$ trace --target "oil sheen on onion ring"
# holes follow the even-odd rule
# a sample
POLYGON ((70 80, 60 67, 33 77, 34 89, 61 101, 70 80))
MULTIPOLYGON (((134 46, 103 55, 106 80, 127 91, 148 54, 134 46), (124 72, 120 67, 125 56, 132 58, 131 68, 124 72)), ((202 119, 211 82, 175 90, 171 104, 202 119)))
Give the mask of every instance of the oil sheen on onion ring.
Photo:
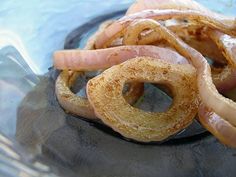
POLYGON ((198 119, 202 125, 216 137, 220 140, 219 141, 228 146, 236 148, 236 127, 231 124, 212 111, 212 110, 201 104, 199 108, 198 119))
POLYGON ((90 80, 87 85, 87 90, 88 98, 94 109, 97 116, 106 124, 125 137, 143 142, 157 141, 161 141, 187 127, 193 120, 198 108, 198 94, 196 82, 196 73, 194 68, 190 65, 176 65, 167 63, 160 60, 144 57, 139 57, 127 61, 121 64, 112 67, 103 72, 102 74, 90 80), (130 82, 145 82, 158 83, 166 85, 171 89, 174 98, 171 107, 165 112, 146 112, 132 106, 126 102, 122 95, 122 91, 124 84, 130 82))

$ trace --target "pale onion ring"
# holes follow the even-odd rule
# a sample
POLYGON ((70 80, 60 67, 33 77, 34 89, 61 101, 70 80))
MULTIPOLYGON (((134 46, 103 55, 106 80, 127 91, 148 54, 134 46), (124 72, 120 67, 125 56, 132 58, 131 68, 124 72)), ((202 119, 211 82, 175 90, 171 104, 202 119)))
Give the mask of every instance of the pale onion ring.
MULTIPOLYGON (((55 91, 59 104, 67 111, 73 114, 84 117, 84 118, 93 119, 97 119, 97 118, 94 113, 93 109, 88 101, 88 99, 75 95, 70 89, 74 82, 77 77, 84 74, 83 72, 76 72, 72 71, 68 72, 66 69, 66 71, 62 71, 58 77, 55 83, 55 91)), ((85 49, 86 49, 90 50, 94 48, 94 44, 95 40, 100 33, 111 23, 109 22, 104 22, 104 23, 100 25, 98 30, 95 34, 91 36, 86 44, 85 49)))
POLYGON ((151 57, 156 58, 161 58, 161 59, 171 63, 184 64, 189 63, 186 59, 177 53, 172 50, 154 46, 121 46, 117 47, 104 49, 90 50, 66 50, 58 51, 54 53, 54 67, 58 69, 68 69, 80 71, 96 70, 101 69, 105 69, 122 62, 132 58, 143 56, 151 57))
POLYGON ((104 48, 110 44, 113 40, 124 35, 124 29, 133 21, 137 19, 150 19, 159 20, 178 19, 182 19, 180 18, 187 19, 192 21, 196 21, 199 23, 210 27, 231 35, 236 35, 236 24, 235 20, 232 20, 230 24, 226 23, 224 18, 220 15, 214 14, 214 16, 202 11, 187 10, 183 11, 172 9, 169 9, 165 10, 148 10, 137 13, 127 16, 124 17, 117 21, 116 21, 107 28, 104 31, 104 32, 99 35, 95 43, 95 47, 98 48, 104 48))
POLYGON ((228 122, 215 113, 210 109, 201 104, 199 108, 198 118, 201 124, 216 137, 219 141, 228 146, 236 148, 236 127, 232 125, 228 122))
POLYGON ((87 85, 87 90, 88 98, 94 109, 97 116, 106 124, 124 136, 139 141, 145 142, 156 141, 160 141, 178 132, 188 126, 193 120, 198 108, 198 94, 196 82, 196 73, 194 68, 190 65, 179 65, 169 64, 160 60, 144 57, 132 59, 120 64, 112 67, 103 72, 102 74, 90 80, 87 85), (126 102, 122 95, 123 85, 127 82, 133 82, 147 82, 167 84, 171 89, 174 96, 173 103, 167 112, 160 113, 148 112, 133 107, 126 102))
MULTIPOLYGON (((200 4, 193 0, 138 0, 130 6, 127 11, 126 14, 127 15, 133 14, 141 11, 149 9, 149 10, 154 9, 168 9, 185 10, 192 10, 203 11, 211 15, 213 15, 216 13, 212 11, 211 11, 200 4)), ((229 22, 233 20, 233 18, 231 18, 229 22)), ((218 13, 217 15, 219 15, 218 13)), ((222 18, 224 18, 223 16, 222 18)))

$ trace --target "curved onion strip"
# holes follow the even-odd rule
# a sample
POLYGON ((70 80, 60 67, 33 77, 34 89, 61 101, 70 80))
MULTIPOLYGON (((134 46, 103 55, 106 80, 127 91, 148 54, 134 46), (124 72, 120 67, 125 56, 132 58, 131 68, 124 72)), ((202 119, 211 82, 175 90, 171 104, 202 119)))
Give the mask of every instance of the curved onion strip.
MULTIPOLYGON (((150 28, 149 23, 149 22, 145 23, 144 20, 140 24, 140 20, 139 19, 138 23, 133 22, 126 30, 126 32, 123 39, 123 44, 126 45, 132 45, 139 44, 137 45, 143 44, 147 44, 155 42, 157 40, 162 40, 160 35, 156 35, 156 31, 153 31, 146 36, 142 38, 140 38, 140 34, 143 30, 148 29, 150 28)), ((227 66, 222 69, 217 69, 213 67, 212 68, 212 77, 213 81, 217 88, 221 93, 231 89, 235 87, 236 85, 236 71, 234 68, 233 70, 231 66, 227 66)), ((216 45, 212 42, 214 41, 209 42, 209 39, 205 44, 201 41, 198 46, 194 46, 198 49, 196 50, 201 49, 202 52, 205 56, 205 51, 206 51, 208 55, 210 53, 205 50, 210 49, 209 51, 213 51, 210 47, 214 46, 214 50, 215 52, 211 55, 216 55, 220 52, 216 45), (207 45, 210 43, 212 45, 207 45), (202 49, 205 48, 207 49, 202 49)), ((190 43, 190 47, 194 43, 192 39, 192 43, 191 41, 187 39, 188 43, 190 43)), ((177 26, 172 26, 172 30, 180 27, 177 26)), ((228 53, 225 53, 226 57, 228 58, 228 53)), ((178 35, 181 31, 178 29, 178 35)), ((187 33, 184 30, 181 32, 187 33)))
POLYGON ((116 131, 120 133, 125 137, 145 142, 154 141, 160 141, 180 131, 191 123, 195 115, 198 108, 198 94, 196 82, 196 73, 194 68, 190 65, 177 65, 171 64, 158 60, 150 58, 141 57, 139 58, 131 59, 119 65, 114 66, 108 69, 98 76, 90 80, 87 85, 87 90, 88 98, 94 109, 96 114, 103 122, 111 127, 116 131), (161 113, 147 112, 130 106, 124 99, 122 95, 122 90, 125 83, 130 81, 139 82, 148 82, 165 84, 169 86, 173 93, 174 97, 172 106, 170 107, 168 111, 161 113))
MULTIPOLYGON (((97 119, 97 118, 94 113, 93 109, 89 102, 87 98, 84 98, 80 96, 75 95, 70 89, 76 80, 77 77, 85 74, 82 72, 69 72, 65 70, 66 71, 62 71, 58 77, 55 84, 57 98, 61 106, 67 111, 73 114, 84 117, 84 118, 93 119, 97 119)), ((129 83, 128 91, 124 93, 124 97, 129 104, 134 104, 140 96, 142 96, 144 88, 143 84, 139 83, 131 83, 130 85, 129 83)))
POLYGON ((136 13, 144 10, 151 9, 169 9, 186 10, 196 10, 203 11, 207 11, 209 10, 192 0, 154 0, 137 0, 135 3, 130 6, 126 13, 126 15, 128 15, 136 13))
MULTIPOLYGON (((214 76, 213 77, 215 85, 219 88, 219 91, 224 92, 231 89, 235 88, 236 84, 236 38, 233 38, 220 32, 213 30, 209 30, 207 33, 210 38, 216 43, 218 47, 222 52, 225 57, 226 61, 227 59, 228 64, 218 76, 217 78, 217 74, 214 76)), ((213 72, 214 74, 214 69, 213 72)))
POLYGON ((220 93, 223 93, 232 89, 236 87, 236 69, 232 69, 232 67, 228 66, 224 66, 226 67, 217 69, 219 68, 212 67, 212 78, 215 85, 217 89, 220 93))
POLYGON ((130 23, 136 19, 146 19, 144 18, 158 20, 179 19, 187 19, 192 21, 196 21, 198 23, 218 30, 231 35, 236 35, 236 24, 235 20, 231 21, 231 23, 229 24, 224 22, 225 19, 221 16, 216 15, 218 14, 210 15, 208 14, 210 13, 191 10, 180 11, 180 10, 169 9, 167 10, 148 10, 133 14, 129 16, 126 16, 117 21, 116 21, 107 28, 104 31, 104 32, 99 35, 95 43, 95 47, 98 48, 104 48, 109 45, 112 41, 118 37, 122 36, 124 34, 124 30, 130 23))
POLYGON ((197 70, 198 78, 198 84, 200 96, 204 104, 210 108, 212 108, 216 113, 217 114, 234 125, 236 125, 236 103, 231 100, 220 95, 212 81, 211 72, 211 70, 209 64, 208 64, 206 59, 197 51, 189 46, 181 40, 175 36, 172 32, 165 27, 161 25, 157 22, 153 20, 149 19, 147 20, 138 20, 134 23, 147 23, 149 24, 149 28, 152 29, 157 32, 157 34, 167 41, 173 47, 182 55, 191 61, 193 65, 197 70))
MULTIPOLYGON (((134 14, 135 13, 145 10, 150 9, 148 10, 155 9, 168 9, 185 10, 193 10, 202 11, 214 16, 215 12, 211 11, 200 4, 193 0, 138 0, 133 4, 131 5, 127 11, 126 15, 134 14)), ((230 22, 230 21, 235 20, 232 18, 230 18, 229 24, 230 22)), ((219 15, 221 14, 216 14, 219 15)), ((223 16, 222 18, 224 18, 223 16)))
POLYGON ((208 34, 211 38, 218 46, 222 51, 230 66, 233 66, 231 67, 236 68, 236 38, 234 38, 230 36, 214 30, 210 30, 210 32, 208 34))
MULTIPOLYGON (((203 27, 198 25, 186 24, 176 24, 174 25, 166 27, 171 30, 173 32, 185 42, 192 47, 199 51, 199 52, 204 54, 204 56, 208 57, 219 63, 225 64, 225 59, 221 52, 218 49, 217 45, 206 35, 205 35, 203 31, 205 31, 203 27)), ((137 38, 132 37, 133 33, 133 30, 138 31, 142 34, 141 32, 148 29, 142 23, 142 27, 140 24, 137 30, 136 26, 132 26, 130 25, 126 30, 123 39, 123 44, 132 44, 142 45, 153 44, 158 46, 163 42, 160 36, 156 35, 156 33, 151 30, 147 31, 149 32, 144 34, 146 35, 139 35, 137 41, 137 38), (126 40, 128 40, 132 41, 130 43, 126 40)))
POLYGON ((205 56, 209 58, 210 58, 218 63, 220 63, 225 64, 226 62, 224 57, 218 47, 213 40, 209 38, 209 36, 205 32, 209 30, 205 28, 205 27, 197 25, 192 25, 194 24, 186 23, 188 24, 173 25, 168 27, 168 29, 169 29, 173 32, 179 37, 186 43, 201 53, 205 56))
POLYGON ((95 49, 95 42, 98 36, 110 25, 115 21, 113 20, 108 20, 99 25, 99 27, 97 31, 90 37, 89 38, 87 41, 85 46, 84 49, 91 50, 95 49))
POLYGON ((205 105, 200 105, 199 109, 198 118, 201 124, 208 130, 217 138, 224 144, 235 148, 236 146, 236 127, 232 125, 228 122, 215 113, 210 109, 204 106, 205 105))
POLYGON ((92 70, 105 69, 117 64, 118 64, 131 58, 139 57, 140 56, 144 56, 156 58, 161 58, 161 59, 171 63, 185 64, 188 63, 186 59, 177 53, 169 49, 162 48, 154 46, 122 46, 118 47, 104 49, 90 50, 66 50, 58 51, 54 53, 54 67, 58 69, 63 69, 82 70, 92 70))

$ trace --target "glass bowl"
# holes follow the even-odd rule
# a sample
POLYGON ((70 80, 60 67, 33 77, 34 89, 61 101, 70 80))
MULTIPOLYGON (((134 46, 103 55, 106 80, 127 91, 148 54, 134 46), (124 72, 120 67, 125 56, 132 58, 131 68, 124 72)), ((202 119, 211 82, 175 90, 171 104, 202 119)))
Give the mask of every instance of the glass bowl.
MULTIPOLYGON (((108 1, 88 0, 32 1, 12 1, 2 0, 0 8, 0 118, 0 176, 8 177, 45 176, 60 176, 64 177, 84 176, 107 176, 126 177, 159 176, 235 176, 236 172, 235 164, 236 160, 236 151, 221 144, 196 122, 191 126, 164 142, 156 142, 145 144, 132 141, 123 138, 117 133, 99 123, 88 121, 78 117, 66 114, 57 102, 54 91, 54 83, 58 73, 52 67, 52 53, 56 50, 83 47, 87 39, 97 28, 100 23, 108 19, 117 18, 123 14, 133 0, 108 1)), ((215 1, 197 0, 202 4, 215 11, 229 15, 236 15, 236 0, 223 0, 215 1)), ((148 93, 145 97, 147 101, 152 97, 160 103, 165 104, 154 109, 164 110, 172 101, 166 94, 147 85, 148 93)), ((145 109, 145 98, 140 107, 145 109)))

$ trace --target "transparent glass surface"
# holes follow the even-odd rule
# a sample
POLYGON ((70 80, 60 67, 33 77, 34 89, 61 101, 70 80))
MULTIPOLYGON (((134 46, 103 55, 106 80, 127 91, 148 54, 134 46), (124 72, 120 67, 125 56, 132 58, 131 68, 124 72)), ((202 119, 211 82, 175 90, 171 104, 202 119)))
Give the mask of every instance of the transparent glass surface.
MULTIPOLYGON (((58 73, 52 67, 52 53, 58 49, 83 47, 87 39, 96 29, 100 22, 113 18, 118 18, 133 1, 129 0, 111 0, 107 1, 91 0, 60 0, 56 1, 26 0, 21 1, 1 0, 0 5, 0 176, 8 177, 49 176, 114 176, 118 177, 135 176, 232 176, 236 175, 236 151, 224 146, 202 128, 197 122, 186 130, 172 137, 168 142, 144 144, 130 141, 123 138, 118 134, 101 124, 86 121, 78 117, 66 114, 57 102, 54 91, 54 83, 58 73)), ((163 111, 171 104, 171 99, 162 91, 147 85, 143 100, 138 106, 144 109, 163 111)), ((211 9, 224 14, 236 16, 236 0, 197 0, 202 4, 211 9)))

